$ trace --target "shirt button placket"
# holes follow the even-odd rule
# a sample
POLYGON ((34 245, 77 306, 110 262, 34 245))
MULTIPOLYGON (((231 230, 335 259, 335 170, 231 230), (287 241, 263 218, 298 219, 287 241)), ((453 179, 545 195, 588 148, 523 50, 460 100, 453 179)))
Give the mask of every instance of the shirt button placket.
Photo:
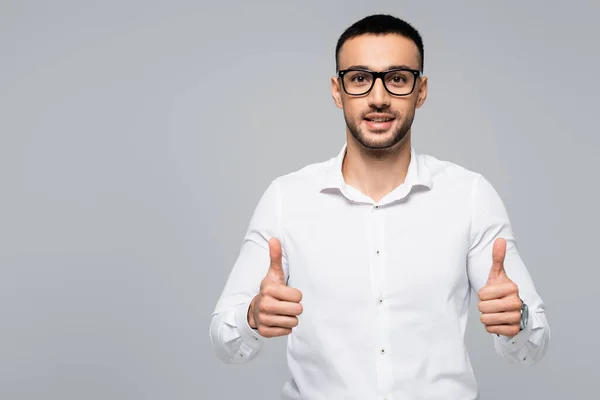
POLYGON ((373 263, 376 278, 375 287, 377 295, 376 300, 377 313, 376 318, 377 321, 374 334, 379 347, 377 350, 379 354, 378 371, 379 392, 380 398, 389 394, 393 374, 389 351, 390 325, 389 316, 385 307, 383 307, 386 278, 386 255, 384 254, 385 232, 384 219, 381 214, 383 211, 379 205, 375 204, 372 209, 373 245, 374 258, 373 263))

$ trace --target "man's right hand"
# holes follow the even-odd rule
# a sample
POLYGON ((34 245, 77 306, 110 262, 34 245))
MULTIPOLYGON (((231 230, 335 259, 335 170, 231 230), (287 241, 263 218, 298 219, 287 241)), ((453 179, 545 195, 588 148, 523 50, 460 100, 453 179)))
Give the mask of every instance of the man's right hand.
POLYGON ((260 287, 260 292, 252 299, 248 312, 248 323, 253 329, 257 329, 262 336, 267 337, 283 336, 291 333, 293 327, 298 326, 298 320, 297 316, 301 314, 303 309, 301 303, 302 293, 297 289, 286 286, 285 277, 282 265, 282 250, 281 245, 278 239, 273 238, 269 241, 270 257, 270 266, 266 276, 262 281, 260 287))

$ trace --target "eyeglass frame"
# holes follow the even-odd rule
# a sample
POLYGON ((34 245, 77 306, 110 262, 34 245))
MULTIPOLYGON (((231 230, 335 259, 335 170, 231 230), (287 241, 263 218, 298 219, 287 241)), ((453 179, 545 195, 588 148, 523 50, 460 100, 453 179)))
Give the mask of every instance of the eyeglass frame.
POLYGON ((379 72, 366 69, 358 68, 351 68, 338 71, 338 76, 341 81, 342 87, 345 93, 351 96, 363 96, 369 93, 373 88, 377 79, 381 78, 383 86, 388 93, 394 96, 407 96, 413 93, 416 86, 416 82, 418 78, 422 76, 422 71, 414 69, 406 68, 395 68, 379 72), (396 94, 390 91, 387 87, 384 80, 385 75, 391 72, 396 72, 399 71, 407 71, 412 73, 414 77, 413 84, 411 89, 408 93, 404 94, 396 94), (371 74, 373 78, 372 83, 368 90, 362 93, 358 94, 352 94, 348 92, 345 86, 344 79, 344 75, 349 72, 363 72, 371 74))

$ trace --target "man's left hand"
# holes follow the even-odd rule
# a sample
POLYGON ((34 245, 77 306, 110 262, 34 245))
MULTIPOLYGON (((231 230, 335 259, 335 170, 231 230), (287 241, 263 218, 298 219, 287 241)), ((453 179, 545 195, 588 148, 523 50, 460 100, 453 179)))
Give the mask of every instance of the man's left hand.
POLYGON ((500 238, 495 241, 492 253, 493 262, 486 285, 478 291, 479 303, 478 308, 481 313, 481 320, 488 332, 511 337, 519 333, 520 329, 521 311, 523 303, 519 296, 518 286, 508 277, 504 268, 504 263, 506 252, 506 240, 500 238))

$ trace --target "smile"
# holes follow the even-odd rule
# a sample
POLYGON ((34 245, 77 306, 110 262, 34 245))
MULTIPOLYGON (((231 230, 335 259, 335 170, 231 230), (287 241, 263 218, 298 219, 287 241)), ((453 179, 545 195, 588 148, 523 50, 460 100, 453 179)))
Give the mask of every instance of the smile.
POLYGON ((394 119, 395 118, 364 118, 368 121, 375 122, 388 122, 394 119))

